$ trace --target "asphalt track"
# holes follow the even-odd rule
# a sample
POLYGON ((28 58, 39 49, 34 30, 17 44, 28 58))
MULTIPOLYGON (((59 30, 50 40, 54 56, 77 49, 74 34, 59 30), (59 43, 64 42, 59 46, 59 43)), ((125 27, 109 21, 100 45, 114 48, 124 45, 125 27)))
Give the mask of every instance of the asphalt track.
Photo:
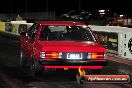
MULTIPOLYGON (((19 65, 19 50, 20 52, 19 44, 19 40, 17 37, 16 39, 3 36, 0 36, 0 88, 132 88, 132 82, 128 83, 115 83, 117 84, 111 83, 105 83, 97 84, 91 83, 82 85, 78 84, 77 83, 75 79, 72 79, 71 75, 66 71, 52 71, 44 73, 34 78, 32 78, 28 76, 26 71, 22 69, 19 65)), ((129 74, 132 78, 132 65, 129 65, 124 63, 120 63, 113 61, 109 60, 108 63, 108 65, 102 70, 101 74, 129 74)))

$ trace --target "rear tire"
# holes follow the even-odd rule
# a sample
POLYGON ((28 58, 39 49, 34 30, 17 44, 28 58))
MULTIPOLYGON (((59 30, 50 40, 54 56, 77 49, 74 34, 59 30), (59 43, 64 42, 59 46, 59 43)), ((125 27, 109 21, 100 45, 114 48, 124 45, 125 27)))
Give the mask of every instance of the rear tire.
POLYGON ((24 67, 26 64, 27 60, 25 55, 23 51, 21 49, 20 51, 20 62, 19 62, 21 67, 24 67))
POLYGON ((42 68, 38 61, 37 62, 34 56, 32 56, 32 60, 30 60, 29 65, 29 72, 32 77, 36 76, 41 73, 42 69, 42 68))

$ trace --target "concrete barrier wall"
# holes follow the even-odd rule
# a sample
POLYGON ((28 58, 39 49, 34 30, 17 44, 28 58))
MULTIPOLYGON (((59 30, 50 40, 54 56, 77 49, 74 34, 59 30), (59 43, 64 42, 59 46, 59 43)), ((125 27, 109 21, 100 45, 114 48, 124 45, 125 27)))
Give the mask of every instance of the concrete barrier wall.
POLYGON ((5 31, 5 23, 1 21, 0 22, 0 31, 5 31))
POLYGON ((15 35, 21 35, 19 34, 21 29, 24 28, 29 29, 30 27, 33 23, 26 23, 26 21, 14 21, 10 22, 0 22, 0 31, 2 32, 9 33, 15 35))
POLYGON ((97 26, 89 25, 90 27, 93 31, 98 37, 99 42, 106 47, 108 53, 114 55, 121 57, 127 59, 125 58, 132 60, 132 28, 123 27, 113 26, 97 26))

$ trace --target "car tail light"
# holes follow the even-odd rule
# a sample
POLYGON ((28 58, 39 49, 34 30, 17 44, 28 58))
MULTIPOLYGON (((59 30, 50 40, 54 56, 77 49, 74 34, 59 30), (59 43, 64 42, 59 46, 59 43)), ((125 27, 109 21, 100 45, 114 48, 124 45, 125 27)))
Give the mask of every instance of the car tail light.
POLYGON ((41 58, 51 59, 52 58, 57 59, 58 58, 62 58, 62 53, 50 51, 46 52, 41 52, 40 57, 41 58))
POLYGON ((88 53, 88 54, 87 58, 90 59, 106 59, 106 54, 104 53, 88 53))
POLYGON ((41 52, 40 54, 40 58, 45 58, 45 52, 41 52))

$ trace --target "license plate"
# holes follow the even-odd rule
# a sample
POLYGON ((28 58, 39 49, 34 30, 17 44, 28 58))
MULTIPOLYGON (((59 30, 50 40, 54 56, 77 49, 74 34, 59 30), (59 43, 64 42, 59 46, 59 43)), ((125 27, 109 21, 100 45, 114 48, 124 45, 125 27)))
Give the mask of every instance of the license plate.
POLYGON ((67 53, 67 59, 82 59, 82 53, 67 53))

